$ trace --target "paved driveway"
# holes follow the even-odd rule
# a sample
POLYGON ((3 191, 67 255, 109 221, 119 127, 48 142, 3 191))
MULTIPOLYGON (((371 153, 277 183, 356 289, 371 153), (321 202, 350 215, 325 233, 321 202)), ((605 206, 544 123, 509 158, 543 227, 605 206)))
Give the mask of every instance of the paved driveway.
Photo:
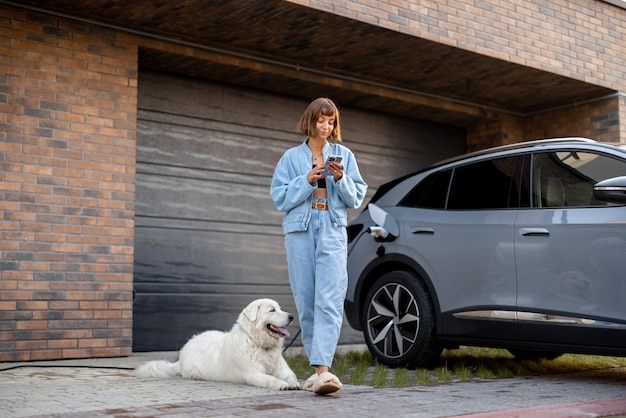
POLYGON ((424 418, 462 416, 483 417, 532 417, 536 418, 595 417, 626 414, 626 368, 620 368, 571 374, 523 377, 395 388, 374 388, 366 386, 345 385, 343 390, 330 396, 319 396, 303 391, 289 391, 281 392, 224 383, 185 380, 181 378, 163 379, 137 379, 130 370, 142 361, 164 358, 173 360, 177 353, 141 353, 127 358, 75 360, 13 364, 0 364, 0 415, 4 418, 16 418, 42 416, 69 417, 225 417, 324 417, 335 416, 358 417, 417 417, 424 418))

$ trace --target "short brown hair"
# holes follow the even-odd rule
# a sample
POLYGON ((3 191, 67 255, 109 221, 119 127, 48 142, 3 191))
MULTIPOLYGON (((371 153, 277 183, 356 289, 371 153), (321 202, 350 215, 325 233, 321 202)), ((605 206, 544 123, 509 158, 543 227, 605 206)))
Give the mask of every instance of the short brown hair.
POLYGON ((316 123, 320 116, 334 116, 335 122, 329 138, 336 142, 342 142, 340 130, 339 110, 332 100, 328 98, 322 97, 311 102, 303 114, 298 124, 298 130, 309 136, 317 136, 316 123))

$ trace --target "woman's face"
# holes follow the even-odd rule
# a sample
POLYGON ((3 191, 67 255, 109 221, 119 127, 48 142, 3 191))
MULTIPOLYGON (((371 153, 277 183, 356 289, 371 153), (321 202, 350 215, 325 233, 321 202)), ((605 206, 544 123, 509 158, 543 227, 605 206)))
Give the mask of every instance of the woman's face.
POLYGON ((316 126, 316 132, 319 139, 326 140, 331 134, 335 125, 335 119, 334 115, 332 116, 327 116, 322 115, 317 119, 316 126))

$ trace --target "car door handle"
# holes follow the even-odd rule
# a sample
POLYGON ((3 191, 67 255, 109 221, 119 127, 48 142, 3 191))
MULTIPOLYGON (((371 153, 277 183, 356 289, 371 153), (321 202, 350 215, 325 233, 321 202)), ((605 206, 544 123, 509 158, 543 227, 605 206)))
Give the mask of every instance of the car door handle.
POLYGON ((414 234, 429 234, 433 235, 434 233, 434 228, 428 227, 413 226, 412 228, 411 226, 411 233, 414 234))
POLYGON ((550 234, 548 229, 544 228, 520 228, 519 233, 523 236, 549 236, 550 234))

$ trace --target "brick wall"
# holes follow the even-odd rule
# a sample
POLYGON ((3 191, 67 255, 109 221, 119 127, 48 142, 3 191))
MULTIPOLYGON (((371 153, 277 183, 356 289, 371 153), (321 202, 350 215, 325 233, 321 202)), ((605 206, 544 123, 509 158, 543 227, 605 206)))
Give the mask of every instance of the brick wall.
POLYGON ((543 138, 547 136, 580 136, 593 138, 599 141, 610 142, 619 137, 619 98, 615 98, 583 104, 577 106, 531 116, 527 117, 525 123, 525 135, 530 139, 543 138))
POLYGON ((529 140, 556 137, 585 137, 604 142, 620 142, 619 138, 626 138, 626 106, 626 96, 619 96, 575 105, 522 117, 517 117, 509 115, 498 115, 494 118, 484 119, 469 127, 467 131, 467 145, 469 152, 495 145, 506 144, 529 140))
POLYGON ((417 2, 410 0, 347 0, 340 2, 332 0, 287 0, 298 4, 376 25, 396 31, 472 51, 527 66, 540 69, 626 92, 626 66, 623 61, 626 56, 626 10, 599 0, 556 0, 552 1, 518 0, 447 1, 433 0, 424 0, 417 2))
POLYGON ((131 354, 132 294, 136 103, 137 93, 137 47, 122 35, 76 23, 0 7, 0 329, 0 361, 17 361, 68 358, 119 356, 131 354))

